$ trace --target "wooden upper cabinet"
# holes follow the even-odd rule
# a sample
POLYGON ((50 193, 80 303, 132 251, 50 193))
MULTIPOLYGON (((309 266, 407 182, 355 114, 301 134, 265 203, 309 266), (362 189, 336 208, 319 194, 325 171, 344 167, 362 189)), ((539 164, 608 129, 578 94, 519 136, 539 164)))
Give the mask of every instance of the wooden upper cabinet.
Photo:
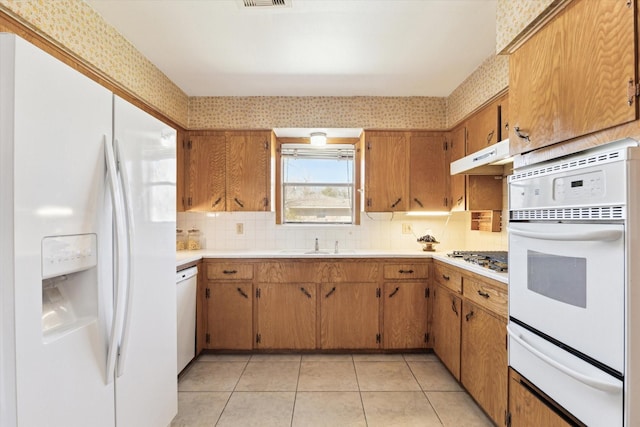
POLYGON ((271 131, 234 131, 226 133, 226 158, 227 190, 226 195, 227 211, 268 211, 270 206, 270 157, 271 131))
MULTIPOLYGON (((466 207, 465 198, 466 200, 466 179, 465 175, 459 174, 450 176, 450 201, 451 211, 464 211, 466 207)), ((465 143, 466 139, 465 134, 465 124, 463 123, 450 132, 448 153, 449 159, 447 166, 452 162, 465 156, 465 143)), ((446 170, 450 175, 450 168, 446 170)))
POLYGON ((637 118, 635 21, 636 17, 636 2, 579 0, 572 2, 561 12, 513 53, 510 57, 509 71, 510 145, 512 154, 524 153, 539 148, 632 121, 637 118))
POLYGON ((389 132, 367 131, 365 135, 365 211, 376 212, 407 211, 409 206, 408 200, 409 196, 409 143, 404 132, 389 132))
POLYGON ((410 177, 409 190, 409 209, 413 211, 449 210, 449 196, 448 192, 449 172, 445 149, 446 139, 446 134, 438 132, 411 132, 409 136, 410 177))
POLYGON ((190 134, 186 141, 184 154, 186 167, 185 175, 185 210, 200 211, 225 211, 225 132, 207 132, 200 134, 190 134))
POLYGON ((466 125, 467 136, 466 139, 467 142, 466 153, 471 154, 496 143, 499 141, 500 131, 499 102, 496 100, 485 107, 469 118, 466 125))
POLYGON ((471 211, 492 210, 502 210, 503 204, 503 177, 490 175, 468 175, 466 178, 466 196, 467 210, 471 211))
POLYGON ((185 186, 186 188, 185 169, 185 152, 187 141, 185 130, 177 129, 176 146, 176 210, 179 212, 183 212, 186 207, 185 186))

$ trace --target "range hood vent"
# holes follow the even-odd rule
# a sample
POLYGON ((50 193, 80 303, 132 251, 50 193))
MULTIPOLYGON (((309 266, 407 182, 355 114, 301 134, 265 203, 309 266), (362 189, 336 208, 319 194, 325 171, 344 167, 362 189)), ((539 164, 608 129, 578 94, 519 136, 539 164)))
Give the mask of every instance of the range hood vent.
POLYGON ((247 8, 268 7, 291 7, 291 0, 242 0, 243 6, 247 8))
POLYGON ((509 138, 455 161, 450 164, 450 175, 464 174, 471 175, 498 175, 502 174, 503 165, 513 161, 509 154, 509 138))

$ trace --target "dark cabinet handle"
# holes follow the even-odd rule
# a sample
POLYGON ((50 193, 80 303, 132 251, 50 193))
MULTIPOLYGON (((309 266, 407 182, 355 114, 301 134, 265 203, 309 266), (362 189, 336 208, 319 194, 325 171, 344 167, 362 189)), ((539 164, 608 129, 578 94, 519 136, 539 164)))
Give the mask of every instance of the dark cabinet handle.
POLYGON ((466 321, 468 322, 474 315, 475 314, 474 311, 471 311, 465 315, 466 321))
POLYGON ((394 208, 400 203, 401 199, 402 198, 398 198, 391 206, 393 208, 394 208))
POLYGON ((464 196, 462 196, 458 198, 457 201, 457 205, 459 205, 463 202, 464 198, 464 196))
POLYGON ((458 312, 456 304, 455 299, 452 298, 452 310, 456 315, 457 316, 458 316, 458 312))
POLYGON ((414 197, 414 201, 419 205, 419 207, 423 208, 424 206, 419 199, 415 198, 414 197))
POLYGON ((487 299, 491 297, 490 296, 489 293, 481 291, 482 290, 478 290, 477 293, 482 297, 487 299))
POLYGON ((528 134, 522 132, 520 128, 517 126, 513 128, 515 132, 518 137, 523 139, 527 141, 528 142, 530 142, 530 138, 528 134))
POLYGON ((300 289, 302 293, 304 293, 308 298, 312 298, 312 295, 303 287, 300 288, 300 289))
POLYGON ((237 290, 239 294, 245 298, 249 299, 248 298, 248 295, 239 287, 238 286, 237 290))
POLYGON ((234 198, 234 201, 242 208, 244 208, 244 204, 237 198, 234 198))
POLYGON ((333 287, 325 296, 325 298, 327 298, 333 294, 336 290, 336 287, 333 287))
POLYGON ((213 202, 212 207, 214 207, 218 205, 221 201, 221 197, 218 198, 218 199, 213 202))
POLYGON ((449 279, 450 281, 450 276, 449 276, 442 274, 442 277, 443 279, 448 281, 449 279))
POLYGON ((237 274, 237 270, 223 270, 223 274, 229 275, 233 274, 237 274))
POLYGON ((396 287, 394 291, 389 295, 389 298, 391 298, 399 291, 399 287, 396 287))
POLYGON ((399 272, 401 274, 413 274, 414 272, 414 270, 410 269, 412 270, 404 270, 400 269, 399 272))
POLYGON ((487 145, 491 145, 491 142, 495 132, 493 129, 487 136, 487 145))
POLYGON ((507 121, 504 126, 505 130, 508 131, 509 129, 509 124, 507 121))

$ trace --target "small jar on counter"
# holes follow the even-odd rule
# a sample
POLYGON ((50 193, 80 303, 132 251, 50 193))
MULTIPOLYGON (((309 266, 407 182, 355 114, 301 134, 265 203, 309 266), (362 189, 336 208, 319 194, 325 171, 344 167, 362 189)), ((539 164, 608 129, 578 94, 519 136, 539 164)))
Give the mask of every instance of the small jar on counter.
POLYGON ((187 246, 187 236, 186 232, 182 229, 176 229, 176 251, 179 251, 186 250, 187 246))
POLYGON ((199 230, 194 227, 193 229, 188 230, 188 246, 187 246, 189 250, 200 250, 202 247, 202 234, 199 230))

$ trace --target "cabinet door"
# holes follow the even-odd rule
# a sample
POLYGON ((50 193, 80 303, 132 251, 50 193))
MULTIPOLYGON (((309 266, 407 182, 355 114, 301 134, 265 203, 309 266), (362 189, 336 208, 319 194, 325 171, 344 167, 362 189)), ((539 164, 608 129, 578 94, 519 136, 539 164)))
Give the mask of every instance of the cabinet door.
POLYGON ((467 153, 473 153, 498 142, 500 122, 499 123, 498 104, 495 100, 473 115, 467 122, 467 153))
MULTIPOLYGON (((464 211, 466 207, 466 175, 459 174, 450 176, 450 201, 451 211, 464 211)), ((466 135, 465 125, 463 124, 454 129, 450 134, 449 160, 452 162, 465 156, 465 147, 466 135)), ((450 169, 448 171, 450 175, 450 169)))
POLYGON ((264 349, 316 349, 316 284, 275 283, 258 284, 256 302, 257 306, 256 311, 257 316, 256 329, 258 335, 257 348, 264 349))
POLYGON ((582 0, 571 2, 564 10, 511 55, 509 64, 510 146, 512 154, 522 153, 597 131, 635 120, 637 116, 636 96, 629 98, 628 89, 636 85, 635 2, 582 0), (517 136, 516 128, 529 139, 517 136))
POLYGON ((538 395, 533 393, 531 388, 526 385, 526 381, 519 376, 515 371, 510 370, 509 393, 509 403, 510 425, 513 427, 567 427, 573 425, 566 421, 553 410, 550 407, 550 403, 545 403, 538 395))
POLYGON ((176 138, 176 208, 177 212, 182 212, 185 210, 187 201, 185 195, 186 182, 185 163, 186 163, 185 156, 188 140, 185 130, 178 130, 176 138))
POLYGON ((319 297, 321 314, 320 319, 320 329, 321 349, 369 349, 378 348, 380 339, 379 318, 379 300, 378 295, 379 289, 375 284, 367 283, 322 283, 319 297))
POLYGON ((448 186, 450 174, 446 160, 445 142, 445 135, 440 133, 434 133, 430 135, 424 134, 410 134, 410 182, 409 187, 410 195, 409 208, 414 211, 441 211, 449 209, 449 191, 448 186))
POLYGON ((503 177, 490 175, 467 175, 467 210, 471 211, 486 210, 502 210, 503 202, 503 177))
POLYGON ((506 338, 506 321, 493 316, 479 307, 465 300, 463 304, 461 351, 461 361, 460 376, 462 384, 498 426, 503 424, 507 406, 507 378, 508 368, 506 338))
POLYGON ((408 200, 409 144, 403 132, 367 132, 365 136, 366 143, 365 156, 365 211, 375 212, 407 211, 409 205, 408 200))
POLYGON ((270 204, 270 153, 271 133, 264 131, 259 132, 227 132, 226 137, 227 209, 231 211, 268 211, 270 204))
POLYGON ((384 348, 389 349, 405 349, 426 348, 427 342, 428 304, 427 293, 429 288, 426 283, 414 283, 388 282, 384 285, 382 296, 383 300, 383 321, 384 329, 383 334, 384 348))
POLYGON ((216 282, 208 284, 209 294, 207 311, 208 315, 208 326, 209 342, 207 348, 212 349, 237 350, 252 350, 254 338, 253 331, 253 293, 252 284, 244 282, 232 283, 222 283, 216 282))
POLYGON ((457 380, 460 380, 460 358, 461 298, 440 285, 434 289, 433 313, 433 339, 434 351, 457 380))
POLYGON ((190 135, 187 142, 187 149, 185 154, 186 166, 186 201, 185 210, 198 211, 225 211, 225 137, 223 132, 199 135, 190 135))

